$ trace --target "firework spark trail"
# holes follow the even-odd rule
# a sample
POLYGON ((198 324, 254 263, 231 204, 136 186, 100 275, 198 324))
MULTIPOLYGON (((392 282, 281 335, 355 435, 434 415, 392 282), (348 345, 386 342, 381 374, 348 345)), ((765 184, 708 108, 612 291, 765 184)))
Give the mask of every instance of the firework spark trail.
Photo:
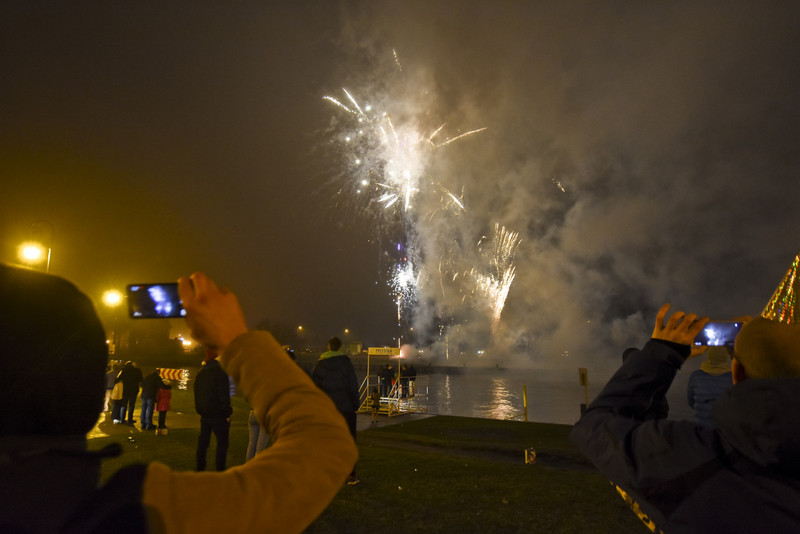
POLYGON ((516 268, 512 266, 500 274, 502 275, 499 279, 478 273, 474 268, 471 274, 477 281, 477 289, 487 297, 492 314, 492 328, 494 333, 497 330, 504 306, 511 286, 514 280, 516 268))
POLYGON ((492 329, 496 331, 512 283, 515 277, 516 269, 513 263, 515 253, 520 241, 518 232, 513 232, 496 223, 493 242, 493 251, 489 260, 490 274, 482 274, 474 268, 471 273, 476 280, 478 289, 487 297, 492 313, 492 329))
POLYGON ((459 135, 446 141, 445 142, 434 146, 437 148, 443 147, 448 145, 456 141, 465 137, 479 133, 486 130, 488 128, 485 127, 473 130, 472 130, 459 135))

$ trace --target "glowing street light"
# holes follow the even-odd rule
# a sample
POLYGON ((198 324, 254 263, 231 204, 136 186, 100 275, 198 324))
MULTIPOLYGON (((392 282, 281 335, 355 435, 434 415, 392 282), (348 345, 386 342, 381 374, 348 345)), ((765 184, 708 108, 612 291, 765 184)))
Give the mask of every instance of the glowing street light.
POLYGON ((118 291, 114 289, 105 291, 102 297, 103 303, 107 306, 112 308, 118 306, 122 301, 122 294, 118 291))
MULTIPOLYGON (((105 305, 113 310, 119 306, 122 303, 123 297, 122 293, 115 289, 105 290, 102 296, 102 300, 105 305)), ((109 354, 115 354, 118 345, 117 322, 117 315, 115 311, 113 319, 111 341, 109 344, 109 354)))
POLYGON ((31 265, 37 264, 43 261, 45 255, 47 259, 46 271, 49 272, 51 249, 44 246, 41 243, 32 241, 28 241, 21 244, 18 251, 18 256, 22 262, 31 265))
POLYGON ((46 272, 49 272, 51 260, 52 245, 54 233, 53 225, 49 221, 43 220, 38 220, 31 223, 29 230, 29 240, 21 244, 18 251, 19 258, 22 262, 30 265, 34 265, 43 262, 46 254, 46 272))
POLYGON ((40 244, 32 242, 25 242, 20 247, 19 254, 21 259, 28 262, 34 263, 40 261, 43 255, 43 248, 40 244))

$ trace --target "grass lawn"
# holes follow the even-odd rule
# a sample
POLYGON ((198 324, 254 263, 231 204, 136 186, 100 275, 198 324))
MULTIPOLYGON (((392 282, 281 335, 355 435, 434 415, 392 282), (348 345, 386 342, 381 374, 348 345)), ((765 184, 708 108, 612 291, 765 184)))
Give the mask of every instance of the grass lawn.
MULTIPOLYGON (((427 418, 363 431, 358 434, 360 457, 357 469, 361 483, 355 487, 344 486, 328 508, 308 529, 307 533, 393 532, 457 532, 500 533, 534 532, 551 533, 644 533, 649 532, 630 511, 608 482, 591 467, 568 441, 569 426, 442 416, 427 418), (524 464, 524 451, 529 448, 537 450, 536 464, 524 464)), ((97 449, 111 441, 121 442, 124 450, 122 457, 105 461, 103 477, 128 463, 158 460, 178 470, 194 469, 197 428, 177 428, 164 437, 145 432, 90 440, 90 448, 97 449)), ((234 412, 231 429, 228 467, 243 463, 247 442, 247 417, 249 406, 244 398, 238 395, 233 398, 234 412)), ((173 409, 194 414, 191 392, 173 390, 173 409)), ((208 463, 213 466, 213 438, 208 463)))
POLYGON ((360 432, 358 438, 361 457, 358 465, 359 485, 342 489, 329 507, 307 531, 313 533, 407 531, 505 533, 529 532, 556 533, 644 533, 649 532, 630 511, 607 481, 594 470, 568 441, 569 426, 441 416, 360 432), (537 455, 536 464, 524 464, 525 448, 535 448, 537 455))

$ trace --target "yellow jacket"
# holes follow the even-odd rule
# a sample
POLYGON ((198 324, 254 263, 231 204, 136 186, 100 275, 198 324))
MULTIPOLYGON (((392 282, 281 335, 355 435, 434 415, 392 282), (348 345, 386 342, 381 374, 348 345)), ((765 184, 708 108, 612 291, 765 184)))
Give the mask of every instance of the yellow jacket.
POLYGON ((258 420, 274 440, 273 444, 246 463, 221 472, 175 472, 157 461, 148 466, 143 492, 143 500, 151 533, 167 534, 208 532, 235 533, 302 532, 330 503, 357 461, 357 449, 343 419, 329 398, 315 386, 307 375, 286 353, 269 333, 255 331, 239 336, 219 358, 221 366, 236 382, 250 401, 258 420))

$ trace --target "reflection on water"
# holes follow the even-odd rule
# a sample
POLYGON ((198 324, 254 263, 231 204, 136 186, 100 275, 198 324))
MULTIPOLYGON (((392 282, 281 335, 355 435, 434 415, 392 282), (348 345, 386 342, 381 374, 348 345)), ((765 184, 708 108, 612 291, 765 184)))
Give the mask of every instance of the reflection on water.
MULTIPOLYGON (((523 420, 523 385, 527 389, 529 421, 563 424, 573 424, 580 416, 580 407, 585 401, 584 389, 579 383, 577 369, 564 370, 512 371, 495 373, 491 371, 452 374, 436 373, 429 375, 428 412, 432 414, 497 419, 510 419, 523 420)), ((667 396, 670 406, 670 419, 691 419, 691 410, 686 403, 686 385, 689 373, 684 370, 678 374, 667 396)), ((590 373, 589 392, 590 402, 598 393, 609 377, 592 377, 590 373)))
POLYGON ((520 414, 520 410, 516 408, 518 398, 508 388, 505 380, 498 378, 492 378, 490 388, 491 402, 485 408, 487 412, 487 418, 496 419, 511 419, 520 414))

